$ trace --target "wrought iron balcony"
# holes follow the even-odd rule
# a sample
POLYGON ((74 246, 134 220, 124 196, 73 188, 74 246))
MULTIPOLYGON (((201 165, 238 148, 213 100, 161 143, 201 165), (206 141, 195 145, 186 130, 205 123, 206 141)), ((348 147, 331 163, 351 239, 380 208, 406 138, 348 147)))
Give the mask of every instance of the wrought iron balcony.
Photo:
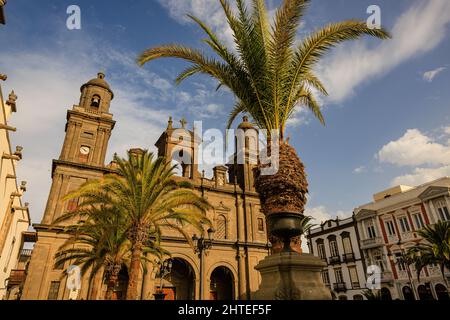
POLYGON ((371 238, 362 240, 361 243, 361 249, 366 249, 371 248, 378 247, 383 245, 383 241, 382 237, 374 237, 376 238, 371 238))
POLYGON ((343 262, 349 263, 350 262, 354 262, 355 260, 355 258, 354 253, 345 253, 347 254, 343 254, 343 262))
POLYGON ((26 271, 24 270, 11 270, 8 283, 8 286, 16 285, 20 285, 21 284, 25 281, 26 275, 26 271))
POLYGON ((346 284, 344 283, 335 283, 333 287, 334 287, 334 291, 339 292, 346 292, 347 290, 346 284))
POLYGON ((341 262, 341 260, 339 256, 333 256, 329 258, 329 264, 331 265, 340 264, 341 262))

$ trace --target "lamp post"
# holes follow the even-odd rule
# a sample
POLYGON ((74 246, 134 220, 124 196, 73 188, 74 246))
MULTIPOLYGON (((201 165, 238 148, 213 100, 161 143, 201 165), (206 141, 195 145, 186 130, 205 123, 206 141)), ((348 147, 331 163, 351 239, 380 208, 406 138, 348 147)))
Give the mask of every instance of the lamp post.
POLYGON ((212 228, 207 229, 208 237, 206 240, 202 235, 199 239, 195 233, 192 239, 194 243, 194 251, 198 254, 200 262, 200 279, 199 283, 200 289, 199 293, 200 293, 199 299, 202 300, 204 295, 203 291, 204 264, 204 255, 208 249, 212 247, 213 236, 215 232, 216 231, 212 228))
POLYGON ((160 283, 159 290, 157 290, 157 292, 153 294, 155 298, 155 300, 164 300, 166 295, 162 290, 163 286, 163 281, 164 277, 171 273, 173 263, 171 259, 167 259, 162 262, 159 263, 159 267, 160 283))

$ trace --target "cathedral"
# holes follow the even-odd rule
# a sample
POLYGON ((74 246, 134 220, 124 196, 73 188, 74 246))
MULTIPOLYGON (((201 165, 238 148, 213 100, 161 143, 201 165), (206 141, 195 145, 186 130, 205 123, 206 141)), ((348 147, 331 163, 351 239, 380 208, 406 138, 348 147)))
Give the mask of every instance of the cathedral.
MULTIPOLYGON (((154 293, 160 289, 166 294, 166 300, 249 300, 260 285, 260 276, 254 267, 270 253, 264 214, 261 212, 259 199, 253 185, 253 166, 250 161, 214 167, 212 179, 208 179, 199 172, 195 159, 200 140, 193 132, 185 128, 185 122, 181 120, 181 128, 175 128, 171 118, 167 127, 155 144, 159 155, 174 160, 174 154, 181 148, 184 154, 192 157, 191 165, 180 164, 183 172, 176 179, 187 180, 195 186, 196 191, 209 201, 213 208, 207 213, 215 231, 211 236, 210 246, 201 252, 195 251, 183 237, 175 231, 167 230, 162 239, 162 246, 171 253, 170 270, 166 273, 149 263, 146 269, 141 270, 139 285, 140 300, 154 300, 154 293), (170 134, 177 129, 182 129, 193 138, 173 142, 170 134)), ((82 85, 79 104, 67 111, 67 120, 64 141, 59 159, 53 161, 51 178, 52 183, 42 221, 34 226, 37 233, 37 240, 32 255, 21 299, 32 300, 104 299, 106 290, 106 283, 94 297, 86 274, 82 278, 81 288, 74 296, 67 286, 67 270, 69 264, 62 265, 55 262, 55 254, 68 237, 64 232, 64 226, 53 223, 58 217, 77 208, 78 199, 63 201, 65 195, 75 190, 88 180, 99 179, 104 175, 114 172, 114 163, 105 164, 105 159, 115 122, 110 111, 110 105, 114 95, 102 72, 97 77, 82 85)), ((114 291, 114 299, 124 299, 127 287, 128 273, 125 265, 120 273, 120 280, 114 291)), ((257 130, 245 119, 238 127, 243 130, 257 130)), ((235 150, 235 159, 238 152, 248 156, 246 143, 241 150, 235 150)), ((193 238, 209 242, 208 233, 193 238)), ((94 281, 103 281, 100 274, 94 281)), ((140 148, 131 150, 138 153, 140 148)))

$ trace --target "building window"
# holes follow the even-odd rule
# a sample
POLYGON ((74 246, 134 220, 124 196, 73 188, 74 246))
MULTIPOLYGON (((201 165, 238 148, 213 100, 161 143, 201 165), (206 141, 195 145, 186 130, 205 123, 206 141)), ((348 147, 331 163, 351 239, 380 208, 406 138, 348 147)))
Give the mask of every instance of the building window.
POLYGON ((445 202, 441 200, 436 203, 436 207, 439 214, 440 219, 443 221, 450 221, 450 214, 445 202))
POLYGON ((75 212, 77 210, 79 202, 79 198, 73 198, 75 199, 70 199, 67 204, 67 212, 70 213, 75 212))
POLYGON ((413 214, 412 216, 414 220, 416 227, 416 229, 422 229, 424 226, 424 221, 423 223, 422 215, 419 213, 415 213, 417 214, 413 214))
POLYGON ((370 239, 376 238, 376 232, 374 224, 372 220, 371 220, 367 222, 367 230, 368 234, 367 234, 370 239))
POLYGON ((326 285, 330 285, 330 280, 328 271, 323 271, 321 275, 322 275, 322 279, 324 284, 326 285))
POLYGON ((389 237, 390 236, 392 236, 396 235, 395 229, 393 221, 390 220, 385 223, 386 224, 386 228, 388 232, 389 237))
POLYGON ((348 268, 349 272, 350 278, 352 285, 353 288, 356 289, 360 288, 359 280, 357 271, 356 267, 350 267, 348 268))
POLYGON ((405 216, 399 219, 402 232, 403 233, 409 232, 410 231, 410 227, 408 222, 408 218, 405 216))
POLYGON ((217 219, 217 224, 216 237, 219 239, 227 239, 227 223, 226 218, 222 215, 220 215, 217 219))
POLYGON ((264 219, 262 218, 258 218, 257 222, 258 226, 258 231, 260 232, 264 232, 265 228, 264 230, 264 219))
POLYGON ((339 269, 335 269, 335 273, 336 283, 344 283, 343 278, 342 271, 339 267, 339 269))
POLYGON ((58 299, 58 295, 60 286, 60 281, 52 281, 50 285, 48 296, 48 300, 56 300, 58 299))
POLYGON ((351 242, 351 240, 349 236, 347 236, 343 238, 343 242, 344 252, 345 254, 349 254, 353 253, 351 242))
POLYGON ((403 260, 402 257, 402 253, 395 253, 395 257, 398 268, 401 271, 406 271, 406 267, 402 260, 403 260))
POLYGON ((333 257, 337 257, 339 256, 339 252, 336 240, 330 240, 330 243, 329 241, 331 256, 333 257))
POLYGON ((319 258, 324 260, 328 257, 327 256, 325 252, 325 247, 323 243, 318 243, 317 246, 317 251, 319 251, 319 258))
POLYGON ((380 250, 377 250, 374 254, 374 256, 375 264, 380 268, 381 272, 384 272, 385 270, 383 259, 383 258, 382 254, 380 250))

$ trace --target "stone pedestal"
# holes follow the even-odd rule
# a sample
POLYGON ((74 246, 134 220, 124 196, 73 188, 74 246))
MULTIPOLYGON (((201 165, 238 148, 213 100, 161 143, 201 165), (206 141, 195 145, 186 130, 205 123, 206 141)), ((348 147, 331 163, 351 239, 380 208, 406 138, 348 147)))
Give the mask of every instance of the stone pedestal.
POLYGON ((259 290, 254 294, 255 300, 331 300, 331 292, 323 283, 321 279, 321 272, 326 265, 324 261, 310 254, 300 254, 293 252, 281 252, 267 257, 254 268, 261 273, 262 281, 259 290))

